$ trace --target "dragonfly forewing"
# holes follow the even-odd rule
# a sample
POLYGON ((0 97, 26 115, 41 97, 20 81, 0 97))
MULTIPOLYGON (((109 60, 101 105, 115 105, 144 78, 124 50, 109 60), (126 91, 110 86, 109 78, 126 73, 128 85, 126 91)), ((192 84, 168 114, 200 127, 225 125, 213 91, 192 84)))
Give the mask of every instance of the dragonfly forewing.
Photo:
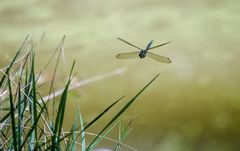
POLYGON ((149 53, 148 51, 147 56, 159 62, 166 63, 171 63, 171 62, 170 58, 163 56, 158 55, 150 52, 149 53))
POLYGON ((125 40, 118 37, 117 38, 117 39, 127 44, 136 48, 140 50, 142 50, 142 49, 135 45, 125 40))
POLYGON ((121 53, 116 55, 116 58, 120 59, 124 59, 135 58, 139 57, 139 53, 141 52, 132 52, 128 53, 121 53))
POLYGON ((150 49, 148 50, 153 49, 166 45, 170 43, 172 41, 168 41, 168 42, 160 44, 161 45, 152 46, 154 47, 148 48, 150 49))

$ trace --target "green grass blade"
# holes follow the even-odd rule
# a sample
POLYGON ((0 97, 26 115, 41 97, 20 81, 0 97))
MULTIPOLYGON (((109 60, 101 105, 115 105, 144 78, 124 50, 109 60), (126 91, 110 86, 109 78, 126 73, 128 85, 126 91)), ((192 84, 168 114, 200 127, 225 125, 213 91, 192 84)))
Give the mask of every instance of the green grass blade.
POLYGON ((31 129, 30 129, 25 137, 25 139, 22 144, 19 150, 21 150, 27 141, 28 139, 36 128, 37 128, 38 122, 43 112, 46 107, 46 105, 45 103, 42 109, 41 109, 35 121, 31 127, 31 129))
MULTIPOLYGON (((108 110, 109 110, 114 106, 121 100, 126 96, 124 96, 122 97, 113 103, 109 106, 95 118, 89 123, 85 126, 83 130, 81 130, 81 131, 78 135, 77 137, 82 134, 82 132, 86 130, 87 129, 97 121, 104 115, 105 115, 105 112, 106 114, 108 110)), ((70 133, 65 135, 64 137, 60 138, 59 142, 60 141, 61 141, 70 136, 73 134, 73 128, 70 133)), ((50 146, 48 149, 47 147, 47 150, 51 148, 50 146)), ((46 142, 49 143, 49 142, 50 141, 46 142)), ((79 129, 78 127, 77 130, 79 129)))
POLYGON ((75 151, 76 149, 77 136, 75 130, 76 132, 77 126, 77 121, 78 123, 77 119, 77 115, 75 114, 73 126, 72 125, 73 134, 70 138, 68 144, 67 145, 67 149, 65 150, 71 151, 69 150, 75 151))
POLYGON ((58 46, 52 55, 47 63, 44 68, 46 71, 46 69, 49 65, 53 59, 53 58, 57 53, 58 50, 59 52, 57 58, 57 59, 54 69, 53 75, 51 81, 49 92, 49 94, 51 94, 53 90, 53 85, 55 81, 56 74, 60 59, 61 53, 61 48, 64 44, 65 38, 66 36, 64 35, 58 46))
POLYGON ((73 71, 76 61, 74 60, 71 68, 68 81, 72 81, 71 80, 73 74, 73 71))
POLYGON ((10 64, 2 78, 0 82, 0 87, 2 87, 2 85, 6 77, 6 75, 8 75, 10 70, 13 65, 15 61, 19 55, 21 51, 25 45, 28 39, 29 35, 25 38, 25 40, 24 41, 18 50, 16 54, 12 60, 10 64))
MULTIPOLYGON (((83 123, 83 119, 82 119, 79 107, 79 105, 76 101, 75 104, 77 106, 77 110, 78 110, 77 114, 75 114, 73 126, 72 127, 73 133, 69 140, 69 142, 67 146, 67 147, 66 151, 67 150, 75 151, 76 149, 77 136, 76 132, 78 123, 78 115, 80 120, 80 126, 82 130, 84 127, 83 123)), ((85 136, 82 140, 84 139, 84 143, 82 143, 82 146, 85 146, 85 136)), ((82 149, 82 151, 86 150, 84 149, 82 149)))
POLYGON ((91 148, 85 150, 88 151, 89 150, 90 151, 94 149, 96 145, 100 143, 104 137, 105 138, 113 129, 114 128, 118 125, 118 124, 120 120, 116 120, 118 121, 114 121, 116 122, 111 125, 113 126, 109 126, 111 127, 105 131, 107 132, 105 132, 100 136, 102 137, 97 137, 99 138, 95 141, 93 143, 91 146, 91 148))
MULTIPOLYGON (((82 147, 82 151, 85 151, 86 147, 85 136, 85 131, 83 131, 84 129, 84 121, 79 108, 79 106, 77 103, 78 114, 80 122, 81 132, 82 130, 81 138, 81 142, 82 146, 80 147, 82 147)), ((72 151, 74 151, 73 148, 72 151)))
POLYGON ((4 123, 11 115, 10 111, 9 113, 8 113, 3 117, 1 118, 0 123, 4 123))
POLYGON ((55 125, 54 132, 52 139, 52 150, 54 150, 58 148, 60 144, 61 140, 60 139, 61 131, 63 123, 65 110, 65 107, 67 99, 68 89, 71 81, 70 77, 71 78, 73 70, 75 64, 75 60, 74 62, 71 69, 69 77, 69 79, 61 97, 58 109, 57 116, 55 121, 55 125))
POLYGON ((125 112, 129 107, 136 99, 152 82, 159 76, 159 74, 153 78, 147 85, 132 98, 119 112, 115 115, 112 119, 100 132, 91 143, 86 150, 89 151, 92 147, 92 146, 94 143, 103 132, 117 119, 121 116, 121 113, 122 115, 124 111, 125 112))
POLYGON ((131 130, 130 126, 132 122, 132 120, 130 120, 130 121, 126 128, 123 128, 122 123, 123 122, 120 122, 119 129, 119 142, 116 146, 114 150, 115 151, 120 150, 121 144, 122 142, 123 144, 123 142, 126 138, 130 132, 131 130))
POLYGON ((18 147, 22 146, 21 145, 21 142, 22 130, 21 126, 22 116, 21 117, 22 110, 21 95, 21 86, 19 82, 18 87, 18 115, 19 113, 18 120, 18 134, 17 132, 18 138, 17 136, 18 140, 18 147))
POLYGON ((59 50, 64 44, 66 36, 64 35, 57 47, 53 53, 50 57, 45 66, 44 69, 46 69, 52 61, 57 52, 58 50, 59 52, 59 50))
POLYGON ((59 104, 57 116, 55 121, 55 125, 54 132, 52 140, 52 150, 58 149, 56 147, 58 146, 60 142, 59 140, 62 126, 64 117, 64 111, 67 98, 68 89, 70 82, 71 81, 69 81, 66 86, 60 100, 60 104, 59 104))
MULTIPOLYGON (((47 106, 47 102, 45 102, 40 94, 38 92, 39 99, 40 97, 41 102, 40 104, 37 100, 37 103, 40 108, 44 108, 42 107, 44 106, 47 106), (42 103, 44 105, 42 106, 41 104, 42 103)), ((49 116, 49 114, 47 108, 45 108, 45 112, 43 113, 45 113, 48 118, 49 116)))
POLYGON ((14 150, 18 150, 17 138, 16 133, 15 117, 15 113, 13 112, 15 112, 13 98, 12 91, 11 82, 9 78, 10 78, 8 74, 9 79, 8 77, 8 81, 9 95, 10 105, 11 121, 12 126, 13 142, 14 150))
POLYGON ((9 72, 14 63, 18 56, 20 52, 19 50, 17 53, 12 60, 12 61, 7 69, 0 82, 0 87, 2 87, 2 85, 7 75, 9 75, 9 72))
MULTIPOLYGON (((32 51, 32 59, 31 66, 31 70, 32 80, 31 78, 32 92, 31 90, 32 94, 33 108, 33 123, 35 123, 35 121, 37 118, 37 101, 36 92, 36 88, 35 73, 35 53, 36 52, 32 51)), ((38 132, 37 134, 38 130, 39 129, 35 129, 34 131, 35 135, 34 134, 35 138, 34 139, 36 143, 36 147, 38 142, 37 140, 38 134, 38 132)))
POLYGON ((109 106, 102 112, 89 123, 85 126, 85 127, 81 132, 80 134, 88 128, 97 121, 105 114, 114 106, 121 100, 126 96, 123 96, 109 106))
MULTIPOLYGON (((53 141, 52 138, 51 139, 47 141, 47 142, 40 145, 40 147, 44 145, 49 144, 51 144, 49 146, 44 150, 49 150, 52 149, 50 150, 55 150, 57 149, 53 148, 53 144, 52 144, 49 143, 51 143, 53 141)), ((69 133, 66 135, 60 138, 59 141, 60 142, 66 138, 69 137, 71 137, 74 131, 73 130, 72 128, 69 133)), ((77 128, 76 132, 78 130, 77 128)))

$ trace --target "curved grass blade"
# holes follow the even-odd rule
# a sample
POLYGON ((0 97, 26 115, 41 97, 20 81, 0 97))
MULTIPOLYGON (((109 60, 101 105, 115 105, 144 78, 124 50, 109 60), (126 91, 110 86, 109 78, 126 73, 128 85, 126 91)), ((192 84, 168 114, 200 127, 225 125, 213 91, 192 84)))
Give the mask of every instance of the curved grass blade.
POLYGON ((128 101, 126 105, 113 117, 108 123, 99 133, 94 139, 91 143, 86 150, 86 151, 90 151, 95 142, 104 131, 121 116, 138 97, 154 80, 159 76, 159 74, 153 78, 146 86, 135 95, 132 99, 128 101))
MULTIPOLYGON (((66 36, 64 35, 61 40, 57 47, 47 62, 44 68, 45 70, 47 68, 52 61, 57 52, 64 44, 66 36)), ((60 50, 60 52, 61 52, 61 51, 60 50)))
MULTIPOLYGON (((58 54, 56 63, 54 69, 53 75, 51 81, 50 89, 49 90, 49 94, 51 94, 53 90, 53 85, 55 81, 56 74, 60 60, 61 53, 62 53, 60 49, 59 48, 61 48, 63 46, 65 39, 65 35, 62 39, 62 40, 56 50, 56 51, 52 57, 54 57, 55 53, 57 53, 58 49, 59 49, 59 54, 58 54)), ((46 65, 48 66, 48 65, 50 62, 46 65)), ((49 60, 52 61, 52 60, 53 59, 49 60)), ((49 97, 48 101, 50 99, 49 97)))
POLYGON ((8 75, 10 70, 13 65, 15 61, 19 55, 21 51, 25 45, 28 39, 29 35, 27 35, 27 36, 22 44, 18 50, 16 54, 12 60, 12 61, 8 67, 0 82, 0 87, 2 87, 2 85, 6 77, 6 75, 8 75))
POLYGON ((110 125, 110 128, 105 131, 107 132, 104 132, 101 136, 100 138, 100 135, 96 141, 94 141, 94 142, 90 149, 88 150, 93 150, 97 144, 98 144, 110 133, 113 129, 114 128, 117 126, 120 121, 119 119, 113 123, 111 127, 110 125))
MULTIPOLYGON (((81 132, 83 132, 87 129, 97 121, 109 110, 114 106, 121 100, 126 96, 122 96, 122 97, 118 99, 118 100, 114 102, 109 106, 102 112, 89 123, 84 127, 77 136, 77 137, 83 133, 81 132)), ((67 137, 71 136, 73 133, 73 128, 70 133, 59 139, 61 140, 58 141, 61 141, 65 139, 67 137)), ((49 142, 45 142, 48 143, 52 140, 47 141, 49 142)), ((51 148, 50 146, 48 149, 47 147, 47 150, 51 148)), ((77 129, 79 129, 78 127, 77 129)))
POLYGON ((107 110, 109 110, 121 100, 126 96, 123 96, 109 106, 95 118, 89 123, 85 126, 85 127, 81 132, 80 134, 88 128, 98 120, 106 113, 109 111, 107 110))

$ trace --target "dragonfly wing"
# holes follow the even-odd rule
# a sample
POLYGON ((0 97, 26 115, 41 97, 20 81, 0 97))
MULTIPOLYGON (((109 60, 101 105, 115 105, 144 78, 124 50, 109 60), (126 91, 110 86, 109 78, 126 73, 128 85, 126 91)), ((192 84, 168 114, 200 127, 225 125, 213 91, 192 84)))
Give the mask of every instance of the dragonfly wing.
POLYGON ((138 47, 135 45, 134 45, 127 41, 118 37, 117 38, 117 39, 127 44, 136 48, 140 50, 142 50, 142 49, 138 47))
POLYGON ((159 62, 166 63, 171 63, 171 62, 170 58, 163 56, 158 55, 150 52, 149 53, 148 51, 147 56, 159 62))
POLYGON ((168 42, 160 44, 161 45, 157 45, 150 48, 148 49, 153 49, 166 45, 170 43, 172 41, 168 41, 168 42))
POLYGON ((132 52, 128 53, 121 53, 116 55, 116 58, 120 59, 124 59, 135 58, 139 57, 139 53, 141 52, 132 52))

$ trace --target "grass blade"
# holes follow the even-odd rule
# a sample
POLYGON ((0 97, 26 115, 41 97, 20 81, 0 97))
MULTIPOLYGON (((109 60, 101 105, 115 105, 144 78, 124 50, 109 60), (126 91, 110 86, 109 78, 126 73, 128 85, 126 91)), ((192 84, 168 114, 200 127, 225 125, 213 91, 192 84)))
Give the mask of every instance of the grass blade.
POLYGON ((120 120, 118 120, 114 122, 114 125, 113 123, 111 127, 110 125, 110 128, 100 136, 99 136, 97 140, 96 138, 96 142, 95 140, 93 144, 92 144, 90 149, 88 150, 93 150, 97 144, 99 144, 102 140, 103 139, 110 133, 113 129, 114 128, 116 127, 120 120))
MULTIPOLYGON (((32 78, 31 80, 32 90, 32 94, 33 110, 33 114, 32 116, 33 118, 33 122, 34 124, 37 117, 37 101, 36 92, 36 88, 35 73, 35 68, 34 70, 35 64, 35 53, 36 52, 32 51, 32 55, 31 70, 31 74, 32 78)), ((35 136, 34 134, 35 138, 34 139, 36 143, 36 147, 38 142, 37 139, 38 134, 37 131, 39 129, 36 129, 34 130, 35 136)))
POLYGON ((114 106, 121 100, 126 96, 123 96, 109 106, 95 118, 89 123, 85 126, 85 127, 81 132, 80 134, 88 128, 97 121, 105 114, 109 111, 107 110, 109 110, 114 106))
MULTIPOLYGON (((81 131, 78 135, 77 137, 83 133, 81 132, 83 132, 87 129, 97 121, 104 115, 105 115, 105 112, 106 114, 108 110, 109 110, 114 106, 121 100, 126 96, 122 96, 121 98, 114 102, 109 106, 102 112, 89 123, 85 126, 83 130, 81 130, 81 131)), ((60 139, 59 141, 61 141, 65 138, 71 136, 73 134, 73 130, 70 131, 72 132, 68 134, 61 138, 60 139)), ((79 129, 78 127, 77 129, 79 129)), ((49 143, 48 141, 47 143, 49 143)), ((47 149, 49 149, 48 147, 47 149)))
POLYGON ((22 131, 21 124, 22 118, 21 114, 22 116, 21 112, 22 114, 22 110, 21 95, 21 86, 19 81, 18 90, 18 112, 19 116, 18 119, 18 134, 17 132, 18 138, 17 136, 18 140, 18 147, 22 146, 21 145, 21 141, 22 131))
POLYGON ((92 146, 102 133, 116 120, 121 116, 121 113, 122 115, 124 111, 125 112, 129 107, 136 99, 152 82, 159 76, 159 74, 153 78, 147 85, 132 98, 119 112, 115 115, 112 119, 100 132, 91 143, 86 150, 89 151, 91 151, 89 150, 93 147, 92 146))
POLYGON ((41 115, 46 107, 46 104, 44 104, 43 108, 42 108, 37 117, 35 121, 31 127, 31 129, 30 129, 25 137, 25 139, 22 144, 19 150, 21 150, 30 136, 37 127, 38 122, 41 116, 41 115))
POLYGON ((18 150, 18 149, 17 145, 18 146, 17 142, 16 131, 15 119, 15 115, 14 111, 15 112, 13 100, 12 90, 11 86, 11 82, 9 78, 10 78, 8 74, 9 79, 8 77, 8 81, 9 95, 10 104, 10 108, 11 120, 12 128, 13 138, 13 142, 14 150, 18 150))
POLYGON ((18 50, 16 54, 12 60, 10 64, 2 78, 0 82, 0 88, 1 88, 4 81, 6 77, 6 75, 8 75, 10 70, 13 65, 15 61, 19 55, 21 51, 26 43, 28 39, 29 35, 25 38, 25 40, 24 41, 18 50))
MULTIPOLYGON (((83 131, 84 129, 84 123, 83 118, 80 111, 79 106, 80 105, 77 105, 78 113, 80 122, 81 130, 82 132, 81 137, 82 151, 85 151, 86 147, 85 136, 85 131, 83 131)), ((73 149, 72 151, 74 151, 73 149)))
POLYGON ((120 122, 119 129, 119 142, 116 146, 114 150, 115 151, 120 150, 121 145, 130 132, 131 130, 130 125, 131 127, 132 120, 130 120, 130 121, 126 128, 125 129, 122 125, 122 122, 120 122))
POLYGON ((65 87, 64 91, 61 97, 60 102, 58 109, 57 118, 56 116, 55 124, 54 133, 52 139, 52 150, 58 149, 61 141, 60 139, 61 131, 63 123, 64 117, 65 107, 67 99, 68 90, 69 84, 70 86, 71 78, 72 74, 75 63, 75 60, 74 62, 71 69, 69 77, 69 79, 66 86, 65 87))

